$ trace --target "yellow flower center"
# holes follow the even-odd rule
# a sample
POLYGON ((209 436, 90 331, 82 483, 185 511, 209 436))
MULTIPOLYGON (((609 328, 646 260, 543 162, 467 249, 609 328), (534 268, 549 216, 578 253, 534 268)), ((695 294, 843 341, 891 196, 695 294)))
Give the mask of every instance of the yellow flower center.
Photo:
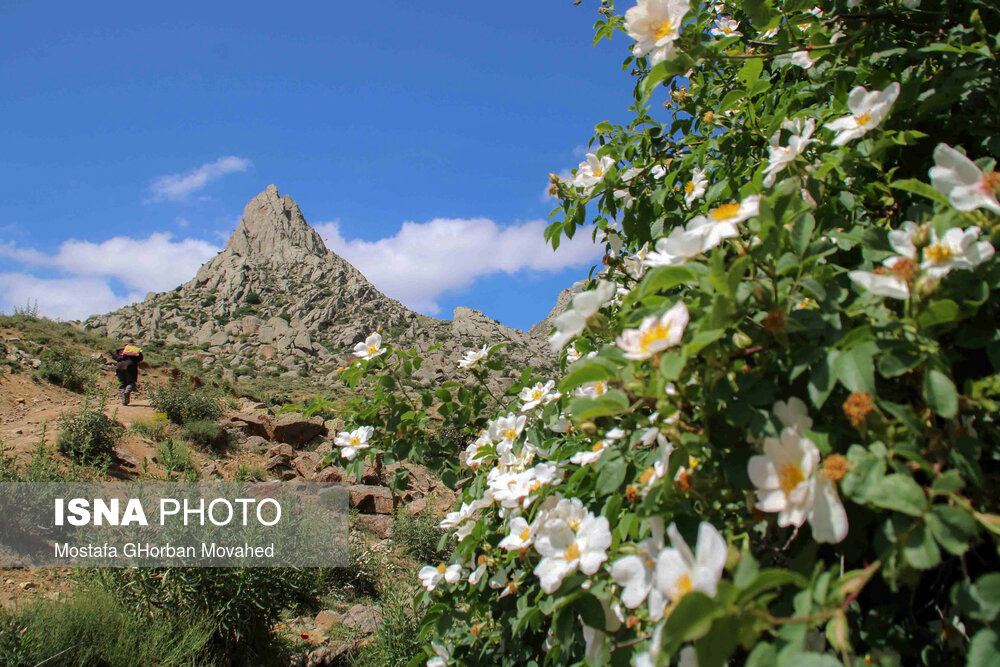
POLYGON ((676 579, 672 592, 671 592, 669 597, 675 606, 685 595, 693 590, 693 583, 689 574, 685 573, 676 579))
POLYGON ((801 469, 797 466, 790 463, 786 463, 780 468, 779 473, 780 482, 779 483, 780 488, 787 494, 791 493, 800 483, 804 481, 805 477, 801 469))
POLYGON ((377 346, 373 345, 369 345, 367 348, 367 353, 370 355, 374 355, 378 350, 377 346))
POLYGON ((443 563, 442 563, 437 566, 437 572, 444 574, 446 570, 447 569, 445 564, 443 563))
POLYGON ((935 244, 928 247, 924 250, 924 256, 932 262, 937 264, 946 263, 953 259, 954 255, 953 249, 949 246, 942 244, 935 244))
POLYGON ((699 463, 693 456, 689 456, 689 466, 691 470, 694 470, 699 464, 699 463))
POLYGON ((639 343, 642 350, 647 351, 652 344, 670 337, 671 329, 669 325, 665 325, 659 322, 657 322, 650 327, 640 332, 639 343))
POLYGON ((983 174, 982 183, 983 188, 988 192, 995 192, 1000 193, 1000 172, 992 171, 983 174))
POLYGON ((740 204, 735 202, 730 202, 719 207, 712 209, 709 214, 715 221, 723 221, 738 216, 740 209, 740 204))
POLYGON ((655 562, 647 556, 644 558, 646 567, 650 568, 654 568, 655 566, 655 562))
POLYGON ((570 561, 574 560, 580 557, 580 549, 574 541, 570 546, 566 548, 564 552, 564 556, 565 560, 570 561))
POLYGON ((530 535, 530 529, 526 527, 520 532, 519 537, 521 541, 526 541, 529 539, 530 535))
POLYGON ((567 524, 572 530, 577 531, 579 528, 580 524, 579 520, 575 519, 572 519, 567 522, 567 524))
POLYGON ((645 484, 649 482, 649 481, 655 473, 654 467, 650 466, 643 472, 639 478, 639 483, 645 484))
POLYGON ((518 434, 516 428, 507 428, 503 433, 504 438, 508 440, 512 440, 516 438, 518 434))
POLYGON ((601 452, 605 448, 606 444, 603 440, 599 441, 592 446, 592 452, 601 452))
POLYGON ((540 400, 543 396, 544 394, 542 389, 536 389, 532 391, 531 396, 533 400, 540 400))
POLYGON ((606 387, 605 383, 601 381, 596 381, 594 387, 594 393, 598 396, 602 395, 606 391, 606 387))
POLYGON ((665 20, 654 27, 653 33, 656 40, 658 40, 671 35, 674 33, 674 26, 670 20, 665 20))
POLYGON ((356 446, 360 444, 361 440, 359 436, 351 436, 349 440, 349 444, 352 446, 356 446))
POLYGON ((685 193, 690 194, 694 191, 695 187, 694 181, 692 180, 687 182, 684 187, 685 193))
POLYGON ((603 170, 601 167, 597 167, 592 170, 592 174, 594 178, 601 178, 603 175, 603 170))
POLYGON ((870 112, 864 112, 855 116, 856 122, 859 127, 864 126, 868 124, 872 121, 872 117, 870 112))
POLYGON ((542 485, 540 481, 536 480, 535 479, 530 486, 530 490, 533 492, 538 490, 541 486, 542 485))

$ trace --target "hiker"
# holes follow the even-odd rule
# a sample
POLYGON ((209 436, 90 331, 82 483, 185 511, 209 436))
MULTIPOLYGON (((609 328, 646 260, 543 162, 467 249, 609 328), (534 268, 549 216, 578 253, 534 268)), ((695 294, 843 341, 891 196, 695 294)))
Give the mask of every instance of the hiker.
POLYGON ((120 385, 119 392, 123 405, 128 405, 130 394, 136 390, 138 379, 138 366, 143 360, 142 350, 134 344, 126 344, 124 347, 114 352, 112 358, 117 362, 116 372, 120 385))

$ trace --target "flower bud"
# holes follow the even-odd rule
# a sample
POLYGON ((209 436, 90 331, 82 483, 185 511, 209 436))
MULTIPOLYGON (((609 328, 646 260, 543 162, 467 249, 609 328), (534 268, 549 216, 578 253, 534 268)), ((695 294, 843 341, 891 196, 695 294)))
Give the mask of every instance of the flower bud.
POLYGON ((918 250, 928 246, 930 243, 932 238, 929 226, 930 225, 924 224, 919 226, 912 236, 912 243, 918 250))
POLYGON ((748 334, 741 332, 737 332, 732 336, 732 341, 735 346, 740 349, 744 349, 748 347, 752 344, 752 340, 748 334))
POLYGON ((922 299, 926 299, 935 292, 939 285, 939 280, 927 275, 925 275, 918 279, 915 285, 916 294, 922 299))

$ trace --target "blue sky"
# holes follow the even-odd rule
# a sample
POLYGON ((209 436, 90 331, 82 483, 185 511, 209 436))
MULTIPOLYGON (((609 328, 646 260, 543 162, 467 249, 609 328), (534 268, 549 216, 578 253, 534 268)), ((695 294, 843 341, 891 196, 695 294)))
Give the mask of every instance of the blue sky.
POLYGON ((295 199, 332 248, 356 263, 380 288, 422 312, 448 317, 456 305, 475 307, 511 326, 528 327, 546 315, 560 289, 582 276, 599 253, 579 245, 553 257, 541 253, 540 229, 554 203, 543 196, 548 174, 575 167, 597 121, 626 119, 632 81, 619 67, 629 45, 623 37, 591 46, 597 3, 562 0, 504 3, 408 2, 356 3, 231 3, 7 2, 0 4, 0 84, 3 88, 0 163, 6 201, 0 219, 0 310, 37 298, 48 315, 68 317, 105 310, 153 289, 168 289, 193 276, 196 265, 214 253, 234 228, 245 203, 272 182, 295 199), (452 266, 445 260, 452 243, 466 259, 452 266), (439 254, 429 253, 422 239, 432 231, 439 254))

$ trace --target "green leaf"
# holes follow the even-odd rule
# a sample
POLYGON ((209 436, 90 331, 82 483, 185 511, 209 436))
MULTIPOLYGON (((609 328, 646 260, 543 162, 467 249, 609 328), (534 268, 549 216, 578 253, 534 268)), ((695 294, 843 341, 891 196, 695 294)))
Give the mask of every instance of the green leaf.
POLYGON ((850 464, 850 470, 841 483, 841 489, 846 497, 857 503, 862 504, 870 502, 872 492, 877 488, 885 473, 885 463, 867 449, 859 445, 852 445, 848 451, 847 457, 850 464))
POLYGON ((894 403, 887 401, 879 400, 878 405, 908 428, 913 434, 922 434, 924 429, 919 419, 909 406, 894 403))
POLYGON ((835 350, 829 350, 826 358, 818 362, 810 376, 807 389, 812 403, 817 409, 821 408, 834 388, 835 380, 832 370, 840 353, 835 350))
POLYGON ((684 595, 680 602, 668 617, 664 629, 663 641, 680 642, 688 641, 705 633, 710 625, 716 611, 715 601, 703 593, 695 591, 684 595))
POLYGON ((617 414, 627 411, 629 404, 625 394, 617 390, 611 390, 597 398, 577 397, 570 402, 570 411, 574 419, 581 421, 593 419, 599 417, 617 414))
POLYGON ((920 487, 910 476, 897 473, 884 477, 870 495, 869 501, 876 506, 915 516, 921 516, 927 511, 928 499, 920 487))
POLYGON ((917 366, 924 358, 920 355, 904 351, 892 351, 880 356, 877 363, 879 374, 886 378, 893 378, 907 373, 917 366))
POLYGON ((952 322, 961 319, 961 311, 957 303, 951 300, 944 299, 931 302, 917 318, 919 324, 924 327, 930 327, 940 324, 952 322))
POLYGON ((661 355, 660 360, 660 372, 662 377, 668 381, 673 381, 677 380, 682 372, 687 361, 687 355, 682 351, 677 352, 668 352, 661 355))
POLYGON ((577 596, 571 601, 571 605, 578 611, 584 623, 592 628, 603 631, 607 630, 606 623, 606 615, 602 604, 594 595, 588 592, 583 592, 577 596))
POLYGON ((970 643, 966 667, 996 667, 1000 662, 1000 638, 995 630, 988 628, 984 628, 975 634, 970 643))
POLYGON ((760 571, 750 584, 743 589, 738 598, 738 603, 742 604, 754 599, 762 593, 782 586, 793 585, 799 588, 806 588, 809 584, 808 580, 800 574, 791 570, 773 568, 760 571))
POLYGON ((595 488, 596 493, 601 496, 610 494, 619 490, 625 478, 627 470, 627 465, 623 458, 617 457, 608 461, 602 468, 598 476, 595 488))
POLYGON ((697 276, 690 268, 683 266, 656 267, 648 272, 641 282, 638 289, 633 291, 626 300, 626 303, 632 303, 646 296, 670 289, 682 284, 695 281, 697 276))
POLYGON ((937 369, 929 369, 925 375, 923 387, 924 396, 928 406, 936 413, 945 418, 952 418, 956 416, 958 407, 958 395, 955 385, 949 377, 937 369))
POLYGON ((734 617, 730 616, 718 620, 713 624, 709 633, 697 641, 695 645, 699 667, 723 667, 737 646, 739 635, 739 621, 734 617))
POLYGON ((747 90, 741 89, 736 89, 731 91, 724 97, 719 105, 718 110, 720 112, 725 112, 737 106, 740 101, 748 95, 747 90))
POLYGON ((943 194, 934 189, 931 185, 916 179, 907 179, 905 180, 898 180, 890 183, 890 187, 896 189, 910 192, 943 204, 948 205, 950 200, 943 194))
POLYGON ((759 58, 751 58, 746 61, 738 73, 738 77, 744 87, 748 88, 759 78, 763 68, 763 59, 759 58))
POLYGON ((966 511, 958 507, 947 505, 934 505, 925 517, 926 524, 931 534, 941 547, 950 553, 956 555, 961 555, 967 551, 979 533, 979 526, 973 517, 966 511))
POLYGON ((910 565, 918 569, 930 569, 940 564, 941 560, 940 552, 931 535, 924 525, 918 523, 907 533, 902 548, 905 559, 910 565))
POLYGON ((586 383, 606 380, 616 375, 619 369, 614 363, 607 359, 599 357, 581 360, 571 365, 567 374, 559 384, 557 389, 564 394, 586 383))
POLYGON ((641 83, 640 90, 643 105, 649 99, 656 87, 678 75, 682 75, 690 69, 694 62, 690 57, 682 53, 675 57, 659 63, 652 67, 649 73, 641 83))
POLYGON ((815 221, 812 215, 806 214, 798 216, 795 221, 791 233, 792 246, 798 256, 802 257, 805 253, 811 240, 813 232, 815 228, 815 221))
POLYGON ((834 363, 834 373, 838 380, 849 390, 853 392, 867 391, 874 396, 875 390, 873 354, 875 344, 867 343, 842 352, 836 359, 834 363))

